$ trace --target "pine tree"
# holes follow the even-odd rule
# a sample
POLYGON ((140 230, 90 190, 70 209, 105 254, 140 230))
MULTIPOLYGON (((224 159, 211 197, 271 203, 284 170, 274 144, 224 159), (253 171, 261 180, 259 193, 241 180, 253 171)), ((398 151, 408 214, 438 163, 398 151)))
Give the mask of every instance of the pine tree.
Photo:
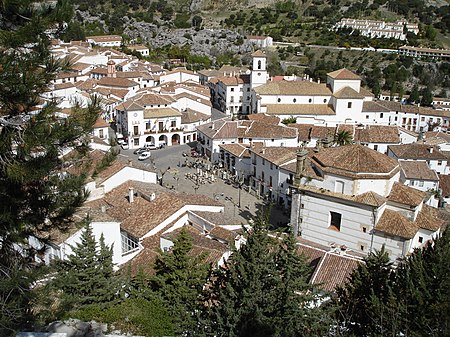
POLYGON ((330 328, 326 313, 319 307, 314 306, 316 298, 314 291, 309 285, 307 281, 310 275, 310 271, 304 260, 296 251, 295 240, 292 236, 282 239, 269 236, 267 228, 267 217, 262 217, 256 221, 254 226, 246 235, 246 243, 239 250, 235 250, 223 269, 217 270, 210 279, 209 286, 205 294, 205 304, 200 321, 198 335, 217 336, 307 336, 326 334, 330 328))
POLYGON ((406 309, 403 321, 403 332, 410 336, 448 336, 450 331, 450 231, 446 230, 441 237, 437 238, 434 242, 430 242, 425 248, 416 250, 404 261, 400 265, 397 272, 397 289, 399 296, 403 301, 406 309))
POLYGON ((65 308, 76 308, 91 304, 108 304, 116 297, 118 292, 117 281, 114 275, 112 259, 112 250, 107 247, 104 243, 103 235, 101 238, 99 248, 92 233, 92 228, 88 222, 84 227, 80 239, 80 243, 73 247, 73 253, 65 260, 60 262, 57 267, 58 273, 54 284, 56 288, 62 290, 62 303, 65 308))
POLYGON ((38 107, 42 102, 43 93, 47 91, 49 84, 59 71, 68 65, 54 59, 48 51, 50 39, 46 32, 48 27, 59 27, 67 18, 69 5, 62 0, 53 7, 41 2, 7 0, 0 3, 0 192, 0 272, 2 279, 9 281, 0 284, 0 321, 9 322, 0 326, 0 335, 7 336, 16 327, 29 321, 28 317, 30 296, 29 285, 23 283, 25 279, 32 283, 32 265, 34 250, 25 249, 18 255, 16 251, 18 245, 23 246, 31 235, 43 239, 50 230, 56 228, 66 228, 75 209, 85 200, 84 176, 58 175, 67 164, 61 156, 63 149, 74 148, 82 155, 87 148, 80 137, 90 131, 100 111, 95 101, 86 109, 77 108, 70 118, 62 121, 56 118, 57 103, 49 100, 43 108, 38 107), (18 314, 14 319, 7 319, 13 310, 18 314), (13 299, 9 294, 16 294, 13 299))
POLYGON ((185 228, 182 228, 174 243, 173 249, 169 252, 162 252, 155 262, 155 274, 150 283, 151 287, 157 295, 166 303, 168 310, 174 317, 174 323, 177 327, 177 332, 184 335, 189 334, 196 324, 195 317, 195 312, 198 307, 199 297, 206 280, 208 276, 210 267, 204 262, 206 256, 203 254, 195 256, 189 255, 192 248, 192 238, 185 228))
POLYGON ((339 327, 350 336, 381 336, 390 335, 395 336, 399 331, 401 316, 400 310, 395 292, 395 277, 389 257, 383 246, 381 250, 371 254, 366 258, 364 264, 360 264, 356 270, 352 273, 349 283, 337 290, 338 297, 337 300, 339 327))

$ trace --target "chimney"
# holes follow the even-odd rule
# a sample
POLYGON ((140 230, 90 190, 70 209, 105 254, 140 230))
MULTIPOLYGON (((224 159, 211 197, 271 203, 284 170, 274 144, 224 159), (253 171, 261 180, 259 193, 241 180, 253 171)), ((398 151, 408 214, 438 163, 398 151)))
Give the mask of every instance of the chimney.
POLYGON ((155 200, 156 196, 155 192, 154 194, 153 192, 150 197, 150 201, 151 201, 155 200))
POLYGON ((434 153, 433 152, 433 147, 431 147, 428 149, 430 154, 434 153))
POLYGON ((132 203, 134 202, 134 189, 135 188, 131 187, 129 189, 129 202, 132 203))
POLYGON ((320 77, 317 81, 318 84, 320 84, 320 77))
POLYGON ((302 147, 297 152, 296 169, 294 185, 297 188, 299 188, 303 171, 304 171, 306 158, 308 152, 306 149, 302 147))

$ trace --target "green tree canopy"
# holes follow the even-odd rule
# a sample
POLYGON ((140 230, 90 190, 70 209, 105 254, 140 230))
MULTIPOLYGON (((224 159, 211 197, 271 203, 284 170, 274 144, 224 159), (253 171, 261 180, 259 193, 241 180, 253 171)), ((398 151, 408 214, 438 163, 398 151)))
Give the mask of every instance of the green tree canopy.
POLYGON ((304 259, 296 251, 295 239, 292 235, 276 238, 268 235, 267 220, 260 218, 251 230, 246 232, 246 243, 234 251, 224 268, 215 271, 211 277, 205 292, 204 306, 202 311, 203 315, 199 325, 199 335, 214 336, 314 336, 324 334, 328 330, 329 324, 328 318, 322 307, 315 306, 315 292, 307 282, 311 272, 304 259))

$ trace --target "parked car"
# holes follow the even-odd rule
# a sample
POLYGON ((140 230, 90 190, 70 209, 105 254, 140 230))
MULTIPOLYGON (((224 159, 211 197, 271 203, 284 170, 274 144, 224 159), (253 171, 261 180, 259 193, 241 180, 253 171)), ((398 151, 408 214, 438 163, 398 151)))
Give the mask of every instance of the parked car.
POLYGON ((129 145, 127 143, 123 143, 122 145, 121 143, 121 148, 125 150, 128 150, 129 149, 129 145))
POLYGON ((147 159, 150 158, 151 154, 152 153, 148 151, 144 151, 146 152, 143 152, 139 155, 138 160, 142 161, 147 159))
POLYGON ((148 150, 154 150, 158 148, 155 144, 145 144, 144 147, 145 148, 148 150))
POLYGON ((141 147, 143 148, 139 148, 133 151, 133 154, 135 154, 139 155, 143 153, 143 152, 147 152, 149 149, 145 147, 141 147))

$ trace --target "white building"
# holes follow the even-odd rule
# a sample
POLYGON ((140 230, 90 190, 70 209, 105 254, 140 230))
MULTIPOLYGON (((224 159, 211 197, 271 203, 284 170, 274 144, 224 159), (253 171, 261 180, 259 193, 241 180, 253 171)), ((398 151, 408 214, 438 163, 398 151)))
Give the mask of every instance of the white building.
POLYGON ((280 147, 296 147, 298 143, 298 134, 296 129, 278 125, 269 124, 261 122, 244 120, 240 121, 216 120, 216 121, 197 127, 198 139, 198 148, 200 152, 210 158, 213 163, 219 161, 220 150, 219 146, 225 144, 239 144, 250 145, 256 143, 260 143, 266 146, 271 147, 275 146, 280 147))
POLYGON ((260 48, 267 48, 272 46, 273 44, 273 38, 269 36, 257 36, 250 35, 246 36, 247 40, 255 45, 255 47, 260 48))
POLYGON ((392 260, 405 256, 415 248, 422 246, 439 232, 444 223, 440 218, 438 210, 426 204, 431 195, 399 183, 400 173, 399 166, 395 160, 361 145, 348 145, 339 147, 322 149, 311 157, 314 168, 323 179, 321 187, 298 182, 304 165, 299 163, 295 178, 297 190, 293 197, 291 219, 294 232, 306 239, 326 246, 367 253, 385 246, 392 260))
POLYGON ((93 45, 96 45, 102 47, 120 47, 122 43, 122 37, 118 35, 106 35, 104 36, 88 36, 86 37, 86 41, 93 45))
POLYGON ((435 146, 428 145, 415 143, 416 144, 393 145, 388 147, 388 154, 389 156, 398 160, 421 161, 426 163, 430 169, 434 171, 439 174, 448 174, 449 170, 447 166, 448 160, 446 156, 435 146))

